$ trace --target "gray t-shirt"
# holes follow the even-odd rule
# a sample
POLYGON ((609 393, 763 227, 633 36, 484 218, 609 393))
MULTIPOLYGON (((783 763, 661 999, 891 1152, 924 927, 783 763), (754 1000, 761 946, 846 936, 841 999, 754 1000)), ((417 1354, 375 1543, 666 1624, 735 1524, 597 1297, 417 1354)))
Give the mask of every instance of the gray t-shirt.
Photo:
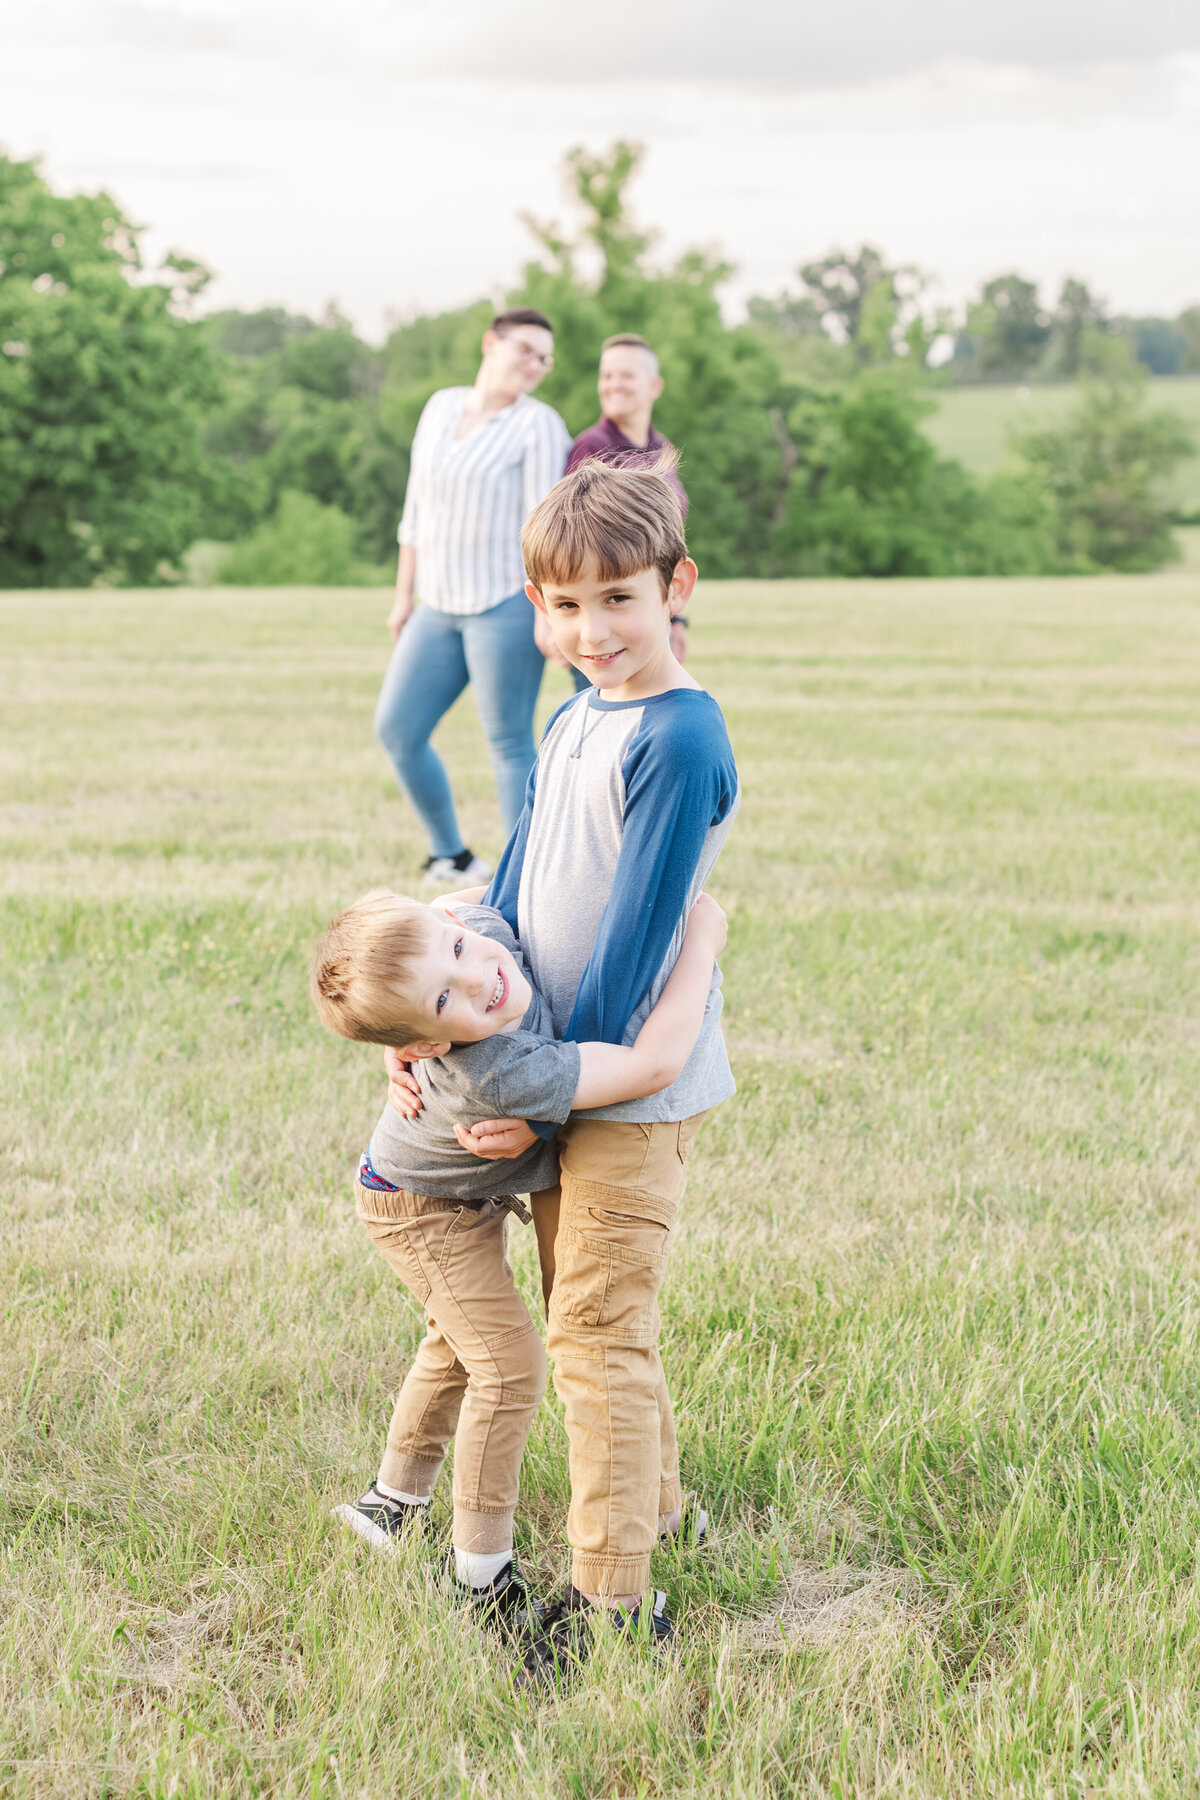
MULTIPOLYGON (((518 1028, 473 1044, 456 1046, 444 1057, 425 1060, 415 1066, 424 1104, 422 1112, 409 1120, 387 1104, 371 1138, 368 1154, 376 1173, 398 1187, 437 1198, 479 1200, 506 1193, 530 1193, 554 1186, 558 1180, 558 1160, 553 1143, 540 1140, 516 1158, 489 1162, 461 1149, 453 1128, 489 1118, 518 1118, 561 1124, 568 1118, 580 1075, 579 1045, 555 1040, 551 1012, 532 981, 532 1001, 518 1028)), ((518 941, 500 913, 486 907, 460 907, 455 912, 466 927, 506 947, 528 980, 530 975, 518 941)))

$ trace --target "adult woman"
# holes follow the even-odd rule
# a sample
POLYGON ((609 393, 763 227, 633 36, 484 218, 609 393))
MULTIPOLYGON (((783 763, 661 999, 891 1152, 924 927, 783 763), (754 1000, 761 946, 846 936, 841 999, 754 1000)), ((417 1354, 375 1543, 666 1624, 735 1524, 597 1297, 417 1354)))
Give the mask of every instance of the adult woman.
POLYGON ((428 832, 431 851, 423 871, 430 886, 484 880, 491 870, 463 843, 444 766, 429 740, 436 725, 470 682, 490 748, 506 834, 522 811, 526 780, 534 761, 533 716, 544 660, 534 640, 533 609, 525 595, 520 535, 524 519, 563 473, 570 437, 556 411, 531 396, 554 360, 551 322, 530 308, 498 314, 482 338, 482 363, 473 387, 442 389, 430 398, 418 423, 402 520, 396 599, 387 623, 396 645, 376 708, 375 729, 428 832))

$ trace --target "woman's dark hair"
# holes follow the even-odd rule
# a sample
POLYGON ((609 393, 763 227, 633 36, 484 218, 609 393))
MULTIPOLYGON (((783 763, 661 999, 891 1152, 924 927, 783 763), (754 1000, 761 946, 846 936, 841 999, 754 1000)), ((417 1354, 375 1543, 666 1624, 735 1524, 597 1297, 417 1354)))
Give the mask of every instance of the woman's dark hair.
POLYGON ((515 308, 504 311, 492 319, 490 330, 502 332, 505 327, 516 326, 537 326, 553 334, 554 329, 548 318, 541 312, 531 308, 515 308))

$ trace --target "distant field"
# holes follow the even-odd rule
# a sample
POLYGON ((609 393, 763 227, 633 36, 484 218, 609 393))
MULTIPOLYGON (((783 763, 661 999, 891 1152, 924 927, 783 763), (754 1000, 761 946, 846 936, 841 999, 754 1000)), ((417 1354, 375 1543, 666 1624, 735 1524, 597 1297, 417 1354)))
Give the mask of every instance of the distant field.
MULTIPOLYGON (((930 390, 927 397, 936 402, 938 410, 926 419, 924 429, 942 453, 961 461, 976 473, 987 474, 1006 458, 1010 431, 1043 424, 1057 424, 1070 407, 1075 391, 1069 384, 1045 386, 985 386, 930 390)), ((1200 445, 1200 377, 1153 378, 1148 385, 1149 398, 1155 406, 1170 407, 1188 418, 1200 445)), ((1200 453, 1179 468, 1167 489, 1171 503, 1187 511, 1200 510, 1200 453)))
MULTIPOLYGON (((7 1800, 662 1800, 1195 1800, 1200 1780, 1200 573, 1070 581, 706 584, 694 603, 695 672, 727 709, 745 804, 711 886, 730 911, 725 1023, 740 1092, 701 1133, 664 1300, 663 1357, 678 1400, 684 1480, 715 1521, 710 1552, 654 1561, 686 1635, 670 1665, 610 1641, 571 1698, 518 1704, 504 1657, 463 1622, 429 1545, 380 1561, 332 1525, 329 1509, 371 1479, 393 1395, 422 1327, 354 1220, 349 1176, 383 1098, 379 1053, 322 1034, 306 996, 305 959, 329 912, 368 885, 413 882, 424 847, 369 729, 387 651, 384 592, 328 590, 0 593, 0 1794, 7 1800)), ((565 1575, 566 1455, 554 1397, 537 1417, 524 1471, 520 1546, 543 1590, 565 1575)), ((471 844, 501 848, 491 774, 470 702, 442 731, 471 844)), ((530 1301, 538 1290, 530 1232, 513 1231, 514 1268, 530 1301)), ((545 707, 569 691, 552 672, 545 707)))

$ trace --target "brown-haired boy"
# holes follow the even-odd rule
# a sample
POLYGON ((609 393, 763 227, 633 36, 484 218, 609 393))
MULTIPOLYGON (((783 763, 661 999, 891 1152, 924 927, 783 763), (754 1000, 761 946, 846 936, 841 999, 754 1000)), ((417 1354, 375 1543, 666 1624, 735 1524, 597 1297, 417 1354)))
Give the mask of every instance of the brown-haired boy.
MULTIPOLYGON (((559 1033, 568 1040, 632 1041, 672 972, 689 914, 731 827, 738 800, 737 772, 720 709, 670 654, 669 616, 687 604, 697 577, 666 471, 586 462, 562 480, 533 512, 522 535, 530 598, 547 619, 559 650, 594 684, 561 706, 545 730, 522 815, 486 896, 515 930, 559 1033)), ((720 976, 717 971, 699 1040, 676 1081, 653 1097, 576 1111, 558 1135, 561 1185, 532 1197, 548 1305, 548 1346, 566 1416, 572 1489, 568 1534, 573 1550, 572 1585, 557 1617, 555 1652, 578 1657, 587 1647, 580 1625, 591 1607, 642 1605, 659 1528, 678 1529, 682 1502, 673 1417, 657 1346, 661 1286, 694 1136, 706 1110, 735 1091, 720 1031, 720 976)), ((473 1135, 481 1151, 509 1153, 554 1128, 510 1119, 481 1122, 473 1135)), ((659 1639, 673 1634, 657 1595, 648 1626, 659 1639)))
POLYGON ((716 954, 724 941, 724 917, 705 896, 692 910, 684 951, 660 1002, 631 1047, 556 1042, 546 1005, 531 983, 518 943, 500 914, 486 908, 431 907, 376 889, 332 921, 313 956, 310 989, 323 1022, 348 1039, 387 1044, 420 1063, 421 1112, 411 1118, 386 1105, 357 1171, 357 1211, 377 1247, 426 1312, 427 1329, 396 1403, 377 1480, 355 1505, 336 1508, 340 1520, 381 1548, 423 1521, 450 1439, 456 1438, 453 1539, 457 1578, 472 1590, 472 1604, 484 1621, 513 1636, 541 1615, 513 1562, 513 1520, 524 1441, 545 1384, 545 1357, 539 1335, 514 1284, 505 1254, 507 1214, 520 1208, 514 1194, 546 1187, 557 1175, 553 1145, 537 1137, 504 1164, 478 1157, 464 1128, 484 1110, 516 1110, 556 1127, 576 1105, 608 1104, 659 1091, 677 1077, 700 1030, 716 954))

